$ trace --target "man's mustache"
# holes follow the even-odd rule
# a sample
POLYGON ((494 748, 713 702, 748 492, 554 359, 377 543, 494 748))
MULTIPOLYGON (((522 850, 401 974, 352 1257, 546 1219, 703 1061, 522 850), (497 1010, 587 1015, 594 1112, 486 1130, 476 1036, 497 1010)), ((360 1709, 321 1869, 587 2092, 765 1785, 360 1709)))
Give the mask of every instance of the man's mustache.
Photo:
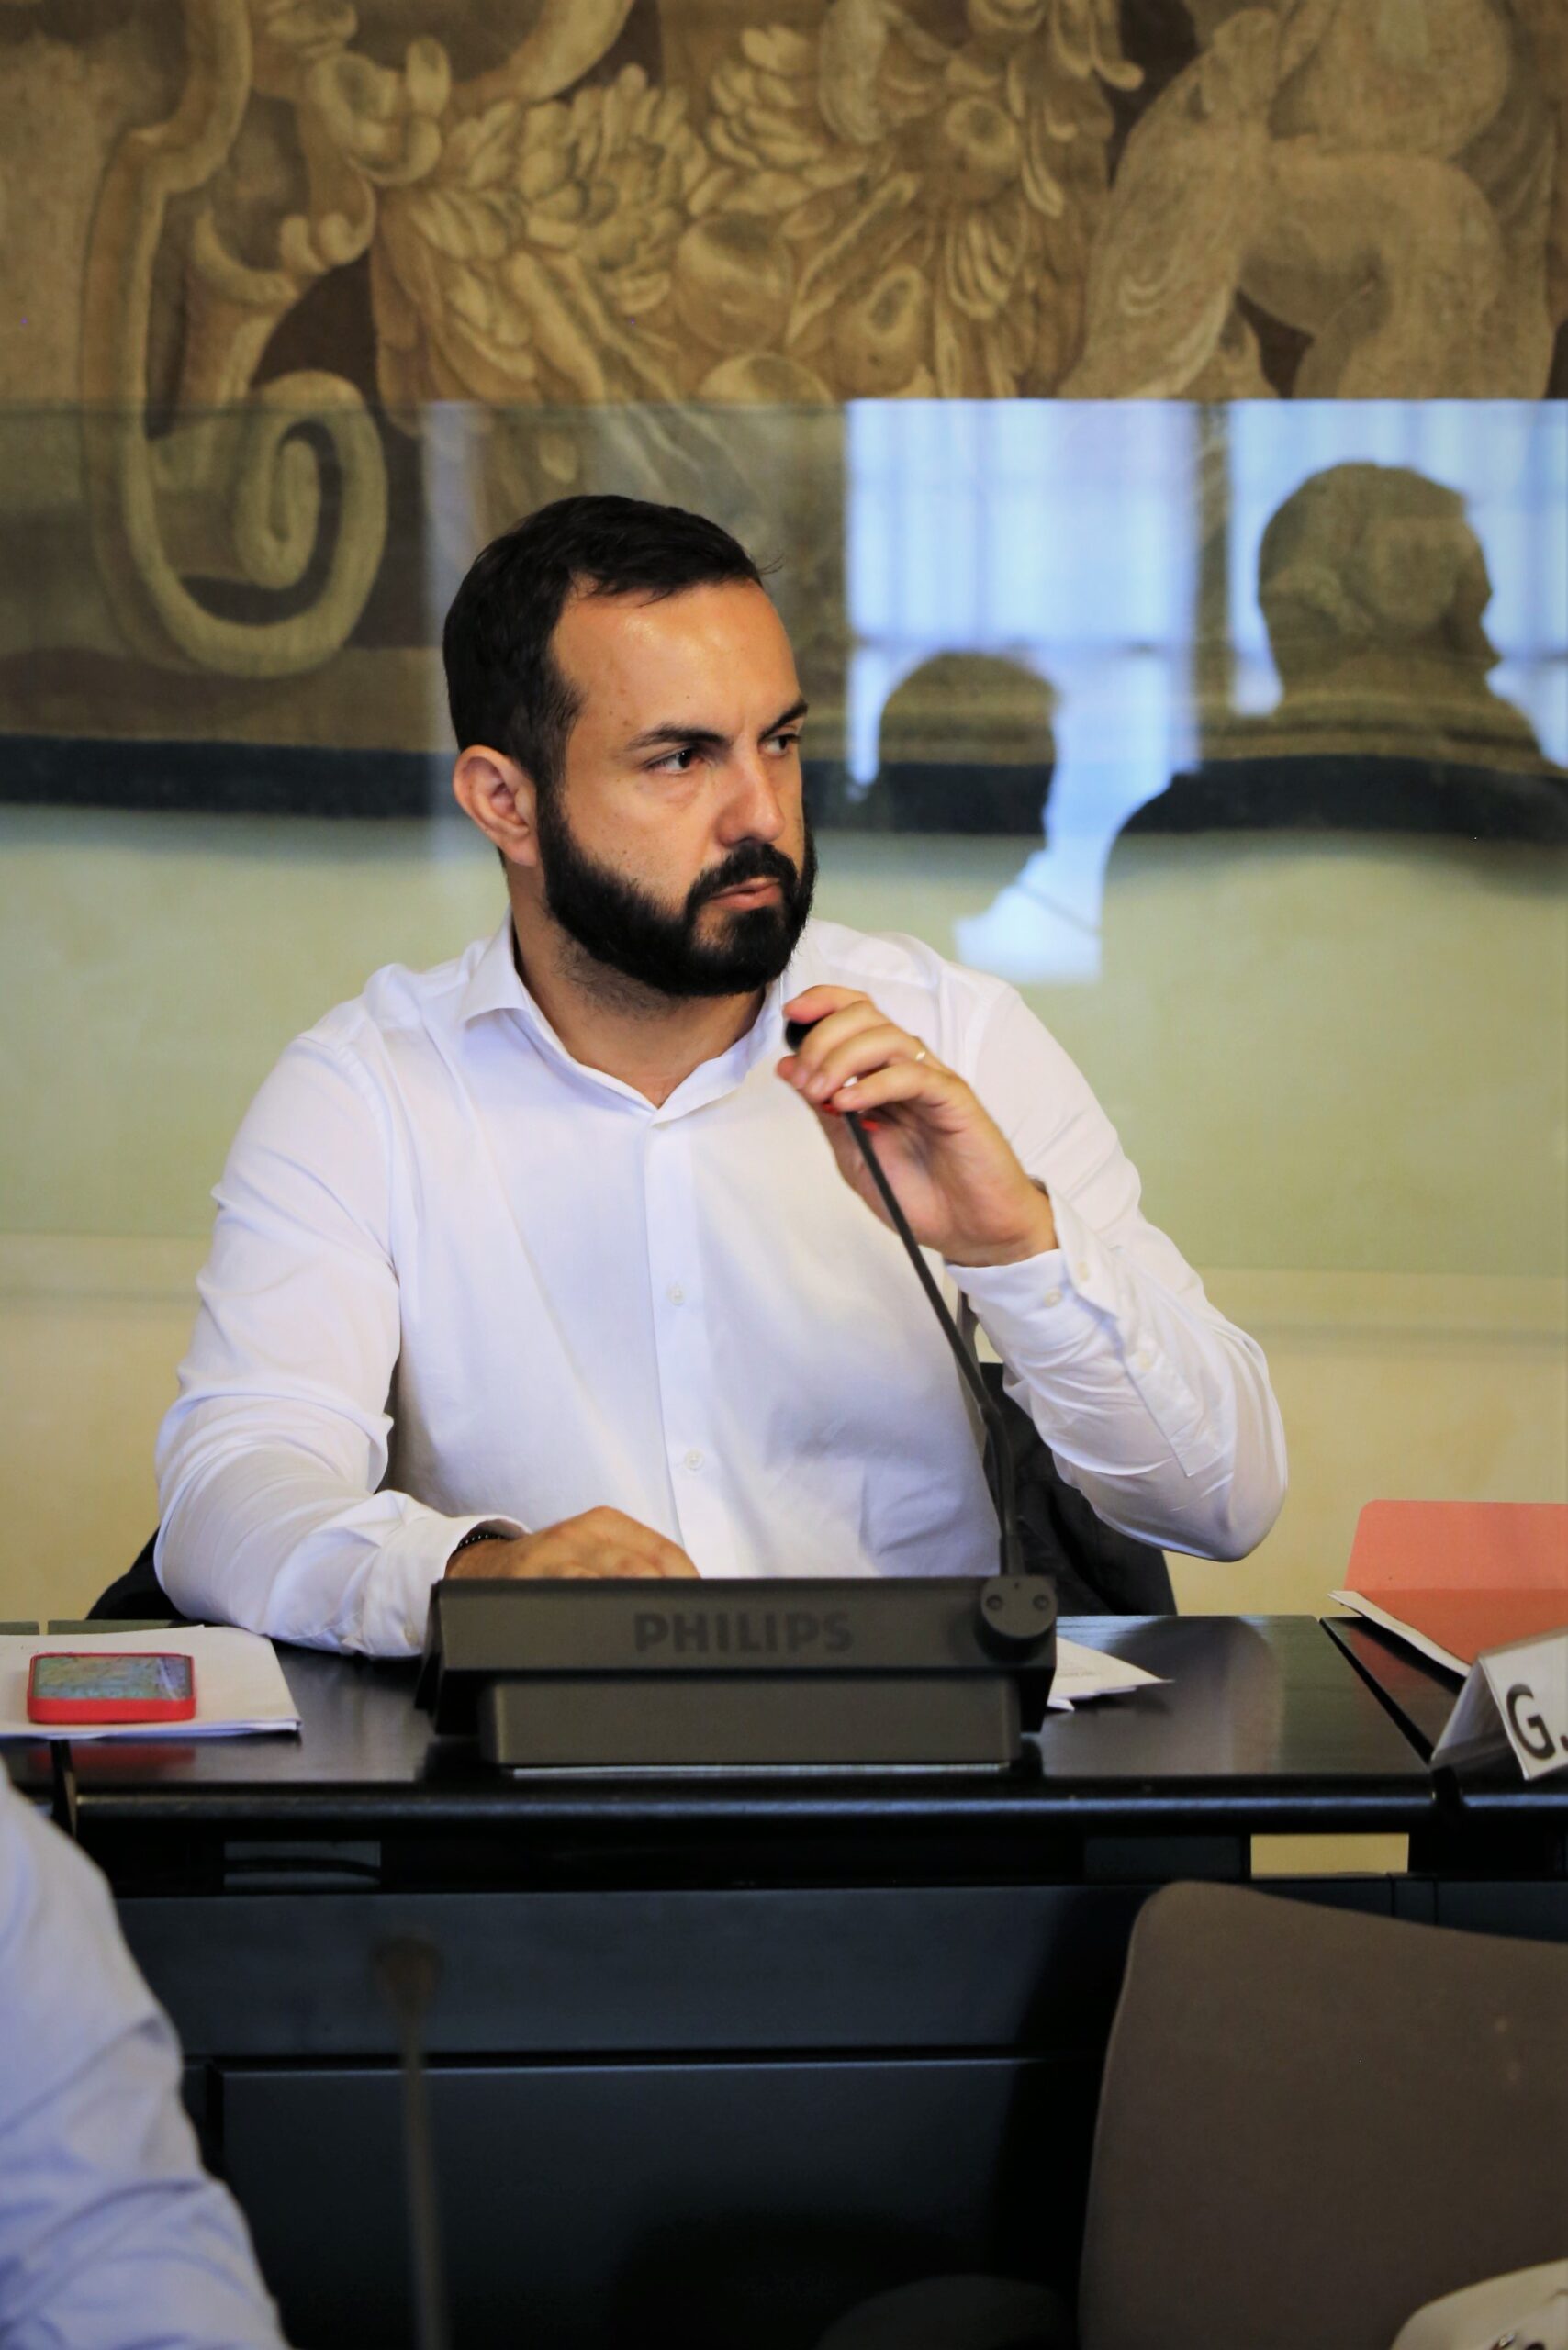
POLYGON ((797 867, 786 855, 767 844, 749 842, 741 844, 718 866, 694 882, 686 903, 689 920, 711 899, 733 888, 763 879, 773 879, 779 884, 786 906, 792 901, 801 880, 797 867))

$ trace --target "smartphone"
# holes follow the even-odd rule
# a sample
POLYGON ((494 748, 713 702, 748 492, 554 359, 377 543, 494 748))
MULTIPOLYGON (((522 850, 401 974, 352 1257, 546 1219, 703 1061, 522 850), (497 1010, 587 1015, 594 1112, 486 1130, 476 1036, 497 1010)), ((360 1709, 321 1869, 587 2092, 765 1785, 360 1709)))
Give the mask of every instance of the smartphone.
POLYGON ((196 1707, 192 1657, 180 1653, 102 1651, 38 1654, 31 1661, 28 1691, 28 1718, 48 1725, 182 1721, 192 1718, 196 1707))

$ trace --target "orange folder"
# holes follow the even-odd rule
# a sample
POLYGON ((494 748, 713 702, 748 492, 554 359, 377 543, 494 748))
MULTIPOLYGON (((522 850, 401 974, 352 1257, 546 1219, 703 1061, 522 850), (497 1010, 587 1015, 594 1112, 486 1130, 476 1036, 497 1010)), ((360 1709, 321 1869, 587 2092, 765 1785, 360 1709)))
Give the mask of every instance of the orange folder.
POLYGON ((1467 1673, 1482 1651, 1568 1627, 1568 1504, 1380 1501, 1366 1504, 1358 1519, 1345 1589, 1331 1594, 1336 1600, 1403 1639, 1432 1660, 1458 1673, 1467 1673))

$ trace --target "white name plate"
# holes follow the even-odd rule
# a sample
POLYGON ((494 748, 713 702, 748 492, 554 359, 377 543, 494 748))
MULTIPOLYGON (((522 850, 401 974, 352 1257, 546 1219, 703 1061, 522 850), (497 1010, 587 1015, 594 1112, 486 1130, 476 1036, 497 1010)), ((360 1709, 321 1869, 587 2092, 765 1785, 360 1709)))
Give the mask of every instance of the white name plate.
POLYGON ((1484 1652, 1469 1673, 1456 1707, 1432 1754, 1432 1764, 1455 1764, 1512 1751, 1527 1782, 1568 1768, 1568 1626, 1559 1630, 1484 1652))

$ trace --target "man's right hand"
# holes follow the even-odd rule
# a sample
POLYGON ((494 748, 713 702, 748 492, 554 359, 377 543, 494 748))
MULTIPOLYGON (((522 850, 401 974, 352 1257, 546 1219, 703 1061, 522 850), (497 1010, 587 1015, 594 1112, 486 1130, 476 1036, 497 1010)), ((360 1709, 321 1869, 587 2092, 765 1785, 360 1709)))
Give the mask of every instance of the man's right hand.
POLYGON ((452 1555, 444 1572, 449 1579, 654 1579, 696 1578, 698 1572, 687 1554, 673 1542, 613 1507, 599 1506, 526 1536, 474 1543, 452 1555))

